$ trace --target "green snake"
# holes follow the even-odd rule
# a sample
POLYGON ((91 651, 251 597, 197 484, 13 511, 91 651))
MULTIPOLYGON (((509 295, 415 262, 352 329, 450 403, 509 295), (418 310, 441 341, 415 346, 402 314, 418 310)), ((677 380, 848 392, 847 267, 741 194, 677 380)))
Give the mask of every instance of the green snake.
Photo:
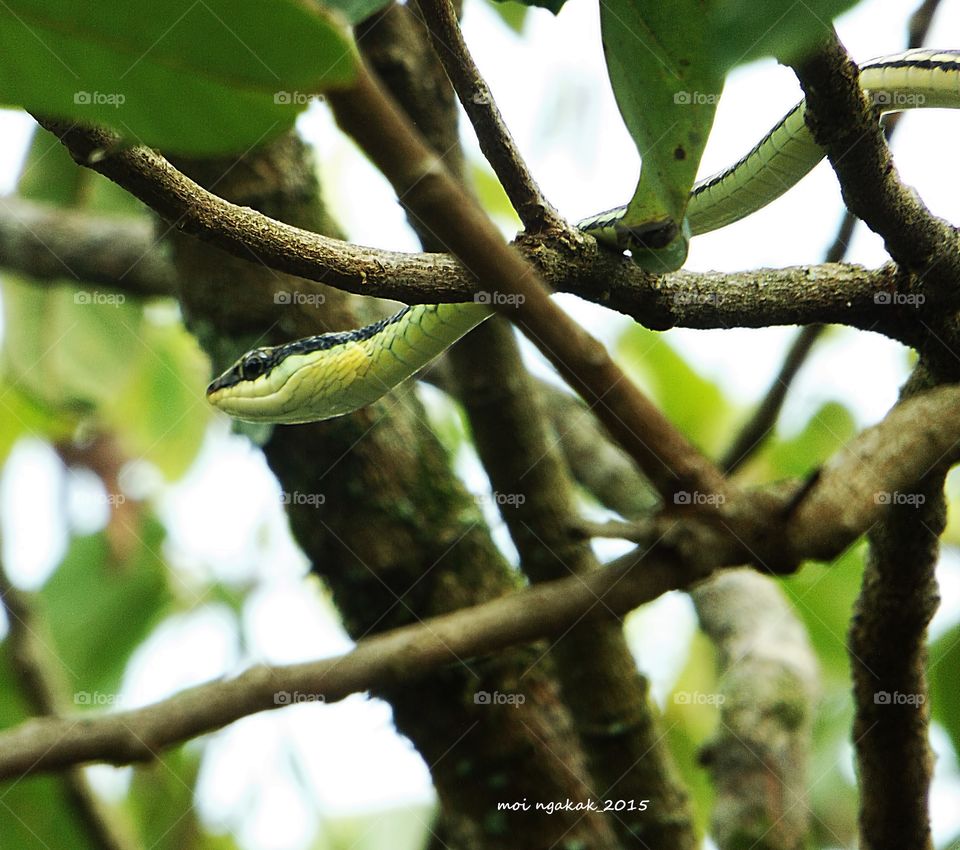
MULTIPOLYGON (((494 313, 488 298, 477 297, 476 302, 409 306, 391 317, 354 331, 322 334, 248 352, 207 387, 209 403, 232 416, 245 421, 293 424, 323 420, 345 414, 374 402, 494 313)), ((746 155, 728 168, 693 185, 687 209, 685 227, 693 236, 728 225, 766 206, 805 176, 825 156, 805 124, 805 104, 802 100, 746 155)), ((920 49, 874 59, 861 67, 860 83, 881 114, 916 107, 960 107, 960 51, 939 51, 920 49)), ((635 247, 631 233, 617 227, 627 209, 619 207, 583 220, 576 226, 602 243, 621 251, 635 247)))

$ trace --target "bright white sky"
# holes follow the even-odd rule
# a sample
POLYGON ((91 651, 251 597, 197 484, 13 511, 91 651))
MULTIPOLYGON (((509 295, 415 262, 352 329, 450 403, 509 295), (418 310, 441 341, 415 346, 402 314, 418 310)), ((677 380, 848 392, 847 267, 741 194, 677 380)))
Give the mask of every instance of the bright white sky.
MULTIPOLYGON (((154 496, 171 529, 168 553, 189 593, 192 578, 210 573, 256 583, 238 634, 225 612, 212 606, 165 626, 138 655, 124 691, 125 704, 144 703, 258 660, 286 662, 340 653, 351 645, 319 596, 302 593, 304 561, 288 538, 276 485, 259 455, 220 422, 212 429, 201 458, 188 476, 175 487, 154 489, 154 496), (231 537, 211 536, 210 528, 232 528, 231 537)), ((199 805, 211 822, 236 832, 248 847, 291 850, 305 846, 317 822, 310 799, 318 800, 322 816, 432 799, 427 772, 409 744, 394 735, 387 706, 355 697, 338 705, 298 707, 249 719, 214 737, 201 785, 199 805)), ((571 221, 624 202, 630 197, 638 167, 636 152, 618 116, 603 68, 595 3, 571 0, 558 18, 535 10, 521 39, 510 32, 485 4, 469 0, 464 24, 467 40, 543 190, 571 221)), ((746 221, 694 240, 687 268, 731 270, 819 261, 841 217, 839 194, 832 172, 824 164, 787 195, 746 221)), ((5 562, 24 586, 38 586, 62 554, 66 539, 57 462, 44 446, 26 441, 17 448, 0 483, 5 562)), ((786 416, 804 419, 826 399, 843 399, 864 423, 877 420, 891 404, 907 371, 903 349, 872 334, 838 333, 818 350, 796 385, 786 416)), ((334 131, 322 104, 301 118, 301 131, 317 147, 328 199, 354 241, 386 248, 417 250, 387 183, 334 131)), ((791 72, 770 61, 739 69, 728 81, 701 173, 717 171, 746 152, 801 95, 791 72)), ((670 332, 669 339, 743 404, 757 397, 772 379, 793 329, 670 332)), ((955 137, 960 116, 945 110, 908 115, 897 133, 894 150, 899 171, 937 215, 960 222, 955 150, 944 141, 955 137)), ((694 623, 686 598, 674 595, 644 609, 630 631, 660 700, 668 693, 694 623), (676 635, 668 647, 655 635, 676 635)), ((854 57, 863 60, 903 49, 905 24, 916 0, 869 0, 837 24, 854 57)), ((11 191, 32 123, 22 114, 3 112, 0 139, 0 192, 11 191)), ((90 531, 104 523, 106 505, 90 497, 97 484, 77 475, 66 487, 72 529, 90 531)), ((628 321, 568 296, 560 297, 592 331, 611 342, 628 321)), ((960 4, 946 0, 927 43, 942 47, 958 47, 951 34, 960 31, 960 4)), ((872 267, 886 260, 880 240, 860 227, 849 258, 872 267)), ((940 772, 954 777, 937 785, 935 801, 957 791, 953 760, 939 734, 940 772)), ((949 806, 935 806, 935 832, 941 840, 960 827, 949 806)), ((126 772, 101 767, 92 772, 104 789, 123 787, 126 772)), ((474 462, 462 459, 469 485, 481 493, 486 485, 474 462)), ((948 603, 938 619, 938 630, 956 617, 957 605, 948 603)), ((956 598, 956 567, 946 571, 948 597, 956 598)), ((546 369, 528 349, 530 361, 540 373, 546 369)), ((480 155, 468 129, 468 145, 480 155)))

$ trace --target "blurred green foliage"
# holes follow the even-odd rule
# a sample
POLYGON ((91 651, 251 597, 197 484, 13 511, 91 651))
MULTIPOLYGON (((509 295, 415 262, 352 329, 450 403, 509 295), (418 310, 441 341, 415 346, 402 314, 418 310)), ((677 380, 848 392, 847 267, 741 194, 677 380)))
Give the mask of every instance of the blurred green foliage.
POLYGON ((316 4, 274 0, 269 7, 269 25, 265 27, 264 6, 259 0, 153 0, 147 14, 141 4, 129 2, 105 4, 90 0, 12 0, 0 9, 0 43, 6 61, 0 64, 0 86, 5 104, 18 105, 40 114, 108 126, 130 141, 142 142, 183 154, 207 155, 240 152, 290 127, 313 93, 351 80, 355 70, 355 54, 346 30, 316 4))

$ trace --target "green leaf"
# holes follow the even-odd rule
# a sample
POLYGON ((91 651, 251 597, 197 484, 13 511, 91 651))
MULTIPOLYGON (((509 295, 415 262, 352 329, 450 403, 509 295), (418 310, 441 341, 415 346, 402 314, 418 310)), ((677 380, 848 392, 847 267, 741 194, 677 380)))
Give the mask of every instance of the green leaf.
POLYGON ((0 466, 5 461, 13 446, 19 438, 28 436, 37 437, 53 442, 66 438, 75 432, 79 419, 65 412, 43 405, 31 396, 22 392, 19 387, 0 378, 0 466))
POLYGON ((717 452, 729 438, 734 411, 730 404, 717 386, 694 370, 673 348, 664 334, 648 330, 639 325, 631 325, 620 337, 617 344, 617 357, 629 374, 649 392, 668 418, 688 437, 709 452, 717 452))
POLYGON ((41 404, 60 410, 75 411, 93 407, 112 398, 128 381, 132 366, 131 352, 138 350, 142 319, 141 307, 122 295, 93 287, 39 286, 9 274, 4 281, 4 300, 5 332, 3 350, 8 379, 41 404))
POLYGON ((800 433, 792 438, 774 440, 764 452, 764 457, 770 463, 772 477, 796 477, 808 474, 825 461, 852 438, 856 432, 856 423, 853 416, 847 408, 838 402, 827 402, 813 414, 800 433))
POLYGON ((192 743, 164 753, 153 763, 135 768, 128 799, 141 839, 140 846, 154 850, 234 850, 238 847, 231 835, 211 837, 203 829, 196 812, 194 794, 200 766, 201 748, 192 743))
MULTIPOLYGON (((5 848, 53 848, 68 847, 72 850, 97 850, 95 844, 74 814, 75 806, 70 805, 62 779, 54 776, 33 776, 3 784, 3 803, 0 807, 0 843, 5 848)), ((0 646, 0 693, 4 694, 0 702, 0 728, 8 729, 27 719, 29 713, 20 693, 20 688, 11 663, 9 641, 4 641, 0 646)))
POLYGON ((555 15, 559 13, 559 12, 567 0, 518 0, 526 6, 535 7, 540 7, 548 10, 555 15))
POLYGON ((130 141, 142 142, 181 154, 206 155, 242 151, 289 127, 312 93, 351 81, 355 70, 355 52, 346 31, 317 6, 290 0, 273 0, 267 9, 260 0, 154 0, 147 9, 135 2, 102 3, 95 0, 11 0, 0 8, 0 48, 5 60, 0 66, 0 88, 5 102, 48 115, 109 126, 130 141))
POLYGON ((710 43, 709 19, 703 12, 703 0, 681 0, 668 4, 639 0, 605 0, 600 6, 600 20, 607 67, 619 109, 643 162, 640 178, 622 225, 630 229, 652 222, 682 222, 689 196, 714 117, 726 69, 716 65, 710 43))
POLYGON ((932 716, 949 734, 955 752, 960 757, 960 624, 956 624, 932 643, 929 650, 929 660, 928 673, 930 688, 932 716))
POLYGON ((781 585, 804 623, 820 662, 825 678, 833 683, 846 683, 849 679, 849 662, 846 645, 846 640, 854 603, 860 591, 866 547, 866 543, 860 543, 845 552, 831 564, 808 563, 797 573, 783 579, 781 585))
POLYGON ((355 815, 342 815, 328 818, 325 823, 326 829, 325 839, 319 846, 333 850, 395 850, 399 848, 419 848, 425 846, 429 835, 427 826, 431 819, 431 805, 415 805, 384 808, 355 815))
POLYGON ((707 833, 714 799, 714 790, 707 770, 701 765, 699 757, 700 749, 714 734, 719 718, 718 706, 704 702, 678 699, 681 692, 716 693, 718 689, 715 649, 711 641, 699 629, 693 635, 687 660, 663 709, 663 724, 667 731, 667 739, 685 786, 689 789, 694 805, 694 819, 699 837, 707 833))
POLYGON ((712 0, 710 16, 717 60, 725 69, 766 56, 773 56, 785 64, 802 59, 822 39, 830 35, 830 24, 833 18, 856 4, 857 0, 805 0, 801 3, 790 0, 764 0, 763 4, 752 0, 712 0))
POLYGON ((339 12, 352 24, 359 23, 390 4, 391 0, 325 0, 321 5, 339 12))
POLYGON ((212 412, 204 396, 210 366, 193 337, 178 323, 158 325, 146 320, 140 328, 139 338, 129 345, 125 355, 131 367, 123 386, 111 398, 103 400, 99 412, 103 421, 116 435, 126 455, 150 461, 158 467, 168 480, 174 480, 186 472, 200 448, 212 412))
POLYGON ((160 556, 165 532, 157 521, 148 517, 137 530, 141 548, 130 559, 121 564, 112 561, 105 533, 73 538, 63 561, 39 593, 38 610, 52 633, 57 656, 61 659, 77 706, 103 709, 108 696, 116 692, 129 657, 169 606, 172 598, 167 581, 167 566, 160 556))
POLYGON ((688 235, 684 231, 684 215, 727 72, 739 63, 773 53, 783 60, 798 59, 828 33, 831 18, 853 4, 853 0, 815 0, 811 4, 782 0, 760 3, 749 0, 678 0, 669 4, 647 0, 605 0, 600 5, 601 30, 609 77, 622 116, 641 157, 642 166, 637 188, 617 229, 620 246, 631 248, 637 261, 650 270, 661 273, 679 267, 685 259, 688 235))
POLYGON ((511 226, 520 227, 520 221, 502 185, 488 166, 484 163, 473 161, 469 164, 473 183, 482 206, 487 213, 508 222, 511 226))
POLYGON ((76 204, 94 172, 82 168, 73 160, 65 146, 51 134, 38 126, 34 131, 17 184, 17 194, 24 198, 57 206, 71 206, 76 204))
MULTIPOLYGON (((507 26, 518 35, 523 33, 526 23, 529 6, 513 0, 489 0, 491 6, 507 26)), ((562 5, 562 1, 553 9, 547 5, 556 15, 562 5)))

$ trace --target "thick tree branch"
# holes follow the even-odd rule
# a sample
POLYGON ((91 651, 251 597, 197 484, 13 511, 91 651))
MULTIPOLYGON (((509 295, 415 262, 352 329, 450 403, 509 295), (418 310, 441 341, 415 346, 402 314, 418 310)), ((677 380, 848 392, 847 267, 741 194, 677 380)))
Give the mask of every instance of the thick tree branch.
POLYGON ((567 231, 569 227, 542 193, 524 161, 487 85, 466 46, 453 4, 448 0, 420 0, 420 6, 436 52, 440 59, 463 107, 475 130, 480 146, 527 231, 535 234, 544 230, 567 231))
MULTIPOLYGON (((868 534, 870 545, 861 591, 854 608, 848 639, 855 700, 853 735, 860 786, 860 841, 865 850, 892 850, 903 847, 933 850, 929 816, 929 793, 933 772, 933 757, 928 740, 930 710, 926 674, 926 629, 940 602, 935 571, 939 552, 939 538, 946 524, 945 476, 949 468, 949 458, 942 458, 910 489, 889 494, 890 509, 868 534)), ((922 361, 901 393, 904 400, 928 389, 934 379, 922 361)))
MULTIPOLYGON (((577 515, 570 475, 560 451, 549 433, 544 407, 537 386, 524 367, 513 331, 508 324, 498 321, 482 325, 450 352, 461 400, 468 414, 476 446, 494 491, 502 496, 498 506, 520 555, 521 568, 535 582, 552 581, 572 573, 586 575, 600 568, 588 541, 573 533, 577 515)), ((658 718, 648 694, 649 684, 639 673, 618 621, 603 621, 577 624, 550 645, 562 691, 587 757, 597 799, 650 799, 649 811, 612 813, 613 825, 625 847, 637 846, 693 848, 697 845, 688 795, 678 776, 658 718)))
POLYGON ((713 739, 700 754, 712 777, 717 797, 712 816, 712 836, 722 850, 750 847, 760 850, 800 850, 808 846, 809 812, 807 786, 814 708, 818 694, 818 664, 804 626, 776 582, 746 569, 722 572, 692 590, 701 626, 717 648, 720 668, 721 722, 713 739))
POLYGON ((864 850, 898 850, 905 847, 933 850, 929 816, 929 791, 933 773, 933 757, 928 740, 930 710, 926 676, 926 628, 939 603, 935 573, 941 533, 945 525, 946 510, 942 471, 901 495, 909 501, 895 505, 869 536, 871 546, 860 596, 855 605, 849 640, 856 709, 852 736, 856 752, 860 794, 860 842, 864 850))
POLYGON ((24 274, 34 280, 69 280, 99 284, 139 297, 170 295, 174 289, 174 272, 166 251, 159 245, 149 221, 126 217, 98 215, 56 207, 51 207, 9 196, 0 198, 0 266, 24 274))
MULTIPOLYGON (((553 286, 623 312, 650 328, 663 329, 675 326, 699 328, 758 327, 826 321, 881 332, 907 343, 921 340, 923 311, 893 315, 890 306, 877 304, 877 293, 891 293, 902 286, 893 264, 873 271, 853 265, 802 266, 728 273, 677 272, 654 282, 631 262, 597 251, 569 254, 542 244, 523 242, 518 246, 553 286)), ((39 280, 75 279, 97 283, 136 297, 173 295, 176 275, 165 250, 149 227, 132 219, 66 211, 7 196, 0 205, 0 265, 39 280)), ((237 242, 231 250, 247 258, 262 248, 267 230, 289 245, 316 241, 324 260, 309 263, 304 276, 311 281, 326 280, 347 291, 413 303, 472 300, 478 288, 477 281, 446 254, 407 254, 355 246, 285 225, 248 210, 257 221, 255 232, 244 232, 251 249, 237 242)), ((211 195, 211 205, 202 203, 202 216, 217 231, 239 208, 211 195)), ((286 261, 273 255, 268 265, 285 271, 286 261)), ((188 180, 167 163, 178 182, 188 180)), ((211 240, 224 247, 219 237, 211 240)))

